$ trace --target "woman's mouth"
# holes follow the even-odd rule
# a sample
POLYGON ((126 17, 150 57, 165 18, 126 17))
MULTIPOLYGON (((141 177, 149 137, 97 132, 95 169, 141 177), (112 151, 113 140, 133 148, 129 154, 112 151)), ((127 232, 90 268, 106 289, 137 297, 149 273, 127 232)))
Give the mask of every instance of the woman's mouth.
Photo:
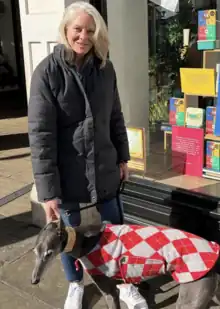
POLYGON ((76 42, 80 47, 87 47, 88 45, 88 44, 76 42))

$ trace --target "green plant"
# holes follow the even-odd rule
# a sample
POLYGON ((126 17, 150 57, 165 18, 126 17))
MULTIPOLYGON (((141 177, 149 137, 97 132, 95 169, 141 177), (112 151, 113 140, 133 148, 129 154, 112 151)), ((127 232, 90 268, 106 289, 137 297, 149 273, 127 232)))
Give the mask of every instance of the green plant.
POLYGON ((165 69, 168 79, 168 85, 172 88, 176 86, 179 75, 179 71, 180 67, 184 67, 187 62, 187 57, 181 57, 181 53, 183 45, 183 29, 189 28, 191 36, 197 32, 196 23, 193 23, 196 17, 194 8, 191 0, 182 0, 180 2, 179 13, 169 18, 165 19, 160 18, 158 21, 158 29, 157 36, 158 46, 157 51, 158 57, 162 63, 158 68, 160 74, 162 68, 164 73, 164 61, 166 64, 165 69))
POLYGON ((154 79, 157 93, 156 98, 150 102, 150 123, 160 120, 168 120, 168 98, 171 97, 176 89, 180 88, 179 73, 180 68, 187 65, 187 53, 183 55, 182 51, 183 43, 183 29, 188 28, 190 29, 191 39, 196 35, 197 30, 195 21, 196 16, 194 8, 191 0, 181 0, 180 2, 179 13, 169 18, 164 18, 165 12, 158 10, 156 39, 157 43, 156 53, 149 58, 149 76, 154 79), (167 91, 166 95, 161 95, 162 91, 166 87, 167 91))
POLYGON ((168 96, 164 88, 161 88, 159 92, 157 92, 155 101, 150 101, 149 112, 149 121, 150 125, 154 125, 156 122, 161 121, 168 121, 168 96))

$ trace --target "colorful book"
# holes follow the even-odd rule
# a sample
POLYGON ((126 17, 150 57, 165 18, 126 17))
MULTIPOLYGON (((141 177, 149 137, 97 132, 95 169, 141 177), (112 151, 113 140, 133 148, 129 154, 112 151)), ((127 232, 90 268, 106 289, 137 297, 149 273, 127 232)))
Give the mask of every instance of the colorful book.
POLYGON ((184 126, 185 124, 185 102, 183 98, 170 98, 169 115, 169 122, 171 125, 184 126))
POLYGON ((198 12, 198 37, 197 46, 198 50, 211 50, 216 48, 216 10, 203 10, 198 12))
POLYGON ((216 10, 202 10, 198 12, 198 40, 201 41, 215 41, 216 39, 216 10))
POLYGON ((207 141, 206 144, 206 168, 215 171, 220 172, 220 142, 211 141, 207 141))
POLYGON ((202 128, 204 125, 204 110, 202 108, 198 108, 188 107, 186 110, 186 126, 190 128, 202 128))
POLYGON ((206 109, 206 134, 214 134, 214 131, 216 119, 216 107, 214 107, 208 106, 206 109))

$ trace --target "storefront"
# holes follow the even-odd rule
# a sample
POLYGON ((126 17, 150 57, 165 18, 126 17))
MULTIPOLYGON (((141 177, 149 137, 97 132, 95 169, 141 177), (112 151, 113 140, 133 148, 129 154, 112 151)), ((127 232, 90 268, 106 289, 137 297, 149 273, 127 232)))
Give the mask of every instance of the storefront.
POLYGON ((220 195, 220 139, 218 131, 219 118, 217 121, 218 99, 216 83, 216 65, 220 63, 219 40, 218 5, 215 1, 180 1, 178 12, 171 12, 158 5, 159 1, 142 1, 122 0, 117 2, 107 1, 108 24, 111 42, 110 56, 114 63, 116 68, 120 93, 131 143, 131 152, 134 160, 130 163, 131 181, 126 187, 124 201, 131 220, 138 218, 162 224, 172 224, 202 234, 208 235, 208 230, 211 238, 217 237, 219 214, 218 206, 220 195), (209 10, 210 18, 199 19, 202 10, 209 10), (214 43, 211 47, 205 46, 214 43))

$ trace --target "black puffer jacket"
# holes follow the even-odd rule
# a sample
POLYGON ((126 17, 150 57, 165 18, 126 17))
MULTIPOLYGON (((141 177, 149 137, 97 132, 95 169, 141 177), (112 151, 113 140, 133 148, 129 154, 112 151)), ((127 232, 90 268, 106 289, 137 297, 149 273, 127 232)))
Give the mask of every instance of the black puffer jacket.
POLYGON ((69 65, 66 61, 64 45, 57 45, 52 53, 39 64, 35 70, 32 77, 28 112, 29 138, 32 160, 33 172, 39 200, 43 201, 57 197, 61 198, 63 202, 95 202, 114 197, 120 184, 119 162, 129 160, 129 151, 127 135, 117 89, 115 72, 112 63, 108 60, 105 67, 100 70, 100 61, 95 57, 90 59, 77 74, 73 66, 69 65), (79 76, 88 98, 87 102, 74 74, 79 76))

